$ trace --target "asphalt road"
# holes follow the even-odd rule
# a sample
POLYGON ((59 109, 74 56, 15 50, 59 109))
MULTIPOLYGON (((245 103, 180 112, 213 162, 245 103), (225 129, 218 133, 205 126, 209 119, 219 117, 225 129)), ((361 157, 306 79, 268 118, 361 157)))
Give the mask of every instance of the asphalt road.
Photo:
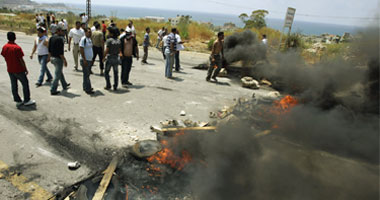
MULTIPOLYGON (((92 85, 96 92, 92 97, 82 91, 82 73, 73 71, 73 60, 71 52, 65 53, 69 66, 63 70, 67 81, 72 84, 70 89, 57 96, 51 96, 49 84, 36 88, 34 84, 39 74, 40 66, 35 55, 33 61, 29 57, 35 37, 17 33, 17 42, 24 50, 26 64, 30 73, 28 77, 31 90, 31 97, 37 101, 36 107, 25 107, 17 109, 12 99, 9 77, 7 73, 4 59, 0 58, 0 93, 2 97, 0 101, 0 160, 6 164, 6 171, 15 173, 40 186, 48 192, 53 193, 84 178, 93 172, 105 166, 112 157, 113 152, 134 144, 136 140, 155 139, 155 134, 150 131, 149 127, 167 119, 190 119, 196 121, 208 121, 209 112, 232 103, 234 98, 245 96, 252 96, 253 90, 242 88, 239 84, 227 78, 219 78, 220 84, 205 82, 206 71, 191 69, 196 65, 206 62, 208 58, 207 54, 184 52, 181 56, 183 63, 181 73, 174 73, 175 79, 170 81, 164 77, 164 62, 159 51, 152 48, 148 59, 149 65, 143 65, 138 61, 134 60, 130 81, 135 85, 127 89, 123 88, 116 92, 104 90, 105 78, 99 75, 99 62, 93 69, 95 74, 91 76, 92 85), (67 162, 78 161, 83 165, 76 171, 67 170, 67 162), (180 117, 181 110, 186 111, 186 116, 180 117)), ((28 190, 20 191, 20 186, 0 175, 0 199, 13 199, 17 197, 30 196, 28 190), (8 192, 15 190, 19 193, 8 192)), ((0 31, 0 45, 7 43, 5 31, 0 31)), ((49 63, 48 67, 51 71, 55 68, 49 63)), ((266 91, 255 91, 259 93, 266 91)))

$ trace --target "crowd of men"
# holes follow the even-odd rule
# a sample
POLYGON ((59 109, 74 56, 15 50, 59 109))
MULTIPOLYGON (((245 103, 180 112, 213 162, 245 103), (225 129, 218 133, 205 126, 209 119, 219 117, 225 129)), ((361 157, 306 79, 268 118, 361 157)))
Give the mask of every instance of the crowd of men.
MULTIPOLYGON (((74 59, 74 70, 78 72, 80 66, 83 74, 83 90, 88 94, 94 94, 94 90, 91 85, 90 75, 93 74, 92 67, 97 56, 99 59, 100 75, 105 77, 105 90, 118 90, 119 80, 119 65, 121 65, 121 73, 120 78, 122 87, 127 87, 132 84, 129 79, 133 61, 133 56, 139 60, 139 52, 138 43, 136 39, 136 30, 131 20, 125 29, 119 29, 113 21, 107 26, 104 20, 100 23, 96 21, 90 29, 88 26, 88 17, 82 13, 81 17, 81 21, 77 21, 74 28, 68 31, 68 25, 66 20, 62 19, 58 22, 53 13, 48 13, 45 18, 42 14, 36 15, 38 37, 35 39, 32 53, 29 58, 32 59, 37 51, 38 58, 41 68, 39 78, 35 84, 37 88, 43 85, 45 74, 47 77, 46 82, 51 83, 50 95, 59 95, 58 87, 60 83, 63 90, 69 89, 70 85, 66 80, 62 69, 68 65, 65 55, 64 43, 68 43, 68 51, 71 51, 74 59), (55 68, 53 75, 46 65, 50 62, 53 64, 55 68), (111 86, 110 74, 112 68, 113 74, 113 83, 111 86), (51 36, 49 39, 49 31, 51 36)), ((36 102, 30 99, 29 83, 27 77, 28 71, 23 58, 24 55, 22 49, 15 43, 16 37, 15 32, 7 32, 8 42, 3 48, 1 54, 6 60, 8 72, 11 80, 12 93, 17 106, 26 105, 31 105, 36 102), (23 85, 24 100, 22 100, 18 94, 18 90, 17 79, 23 85)), ((161 51, 166 62, 165 67, 165 77, 169 79, 173 78, 172 73, 173 69, 180 72, 180 52, 184 47, 179 32, 176 28, 172 28, 169 33, 167 28, 163 27, 159 30, 157 41, 155 47, 161 51)), ((221 31, 213 46, 211 57, 211 63, 206 79, 208 82, 211 78, 216 81, 216 77, 220 70, 224 58, 223 51, 223 41, 224 35, 221 31)), ((149 47, 152 47, 150 37, 150 28, 146 27, 143 42, 144 55, 141 62, 143 64, 148 64, 148 55, 149 47)))

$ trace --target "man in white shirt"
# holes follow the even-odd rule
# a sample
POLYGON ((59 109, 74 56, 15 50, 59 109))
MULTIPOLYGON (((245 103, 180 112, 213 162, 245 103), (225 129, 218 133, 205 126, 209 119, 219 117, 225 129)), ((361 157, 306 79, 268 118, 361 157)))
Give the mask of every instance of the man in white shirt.
POLYGON ((267 45, 267 39, 265 34, 261 36, 263 37, 262 42, 264 45, 267 45))
POLYGON ((66 40, 67 44, 68 42, 68 24, 66 20, 67 19, 61 19, 61 22, 63 22, 63 30, 66 40))
POLYGON ((84 22, 87 26, 88 19, 88 16, 86 14, 82 14, 81 19, 83 24, 84 22))
POLYGON ((94 94, 93 89, 91 86, 90 76, 91 72, 91 68, 93 64, 92 60, 93 58, 93 46, 91 38, 92 34, 91 29, 87 28, 85 28, 85 36, 81 38, 80 42, 79 43, 81 58, 80 62, 83 70, 83 90, 88 94, 94 94))
POLYGON ((96 31, 96 24, 99 24, 98 20, 97 22, 96 20, 93 24, 92 28, 91 26, 91 31, 94 32, 96 31))
POLYGON ((159 46, 159 45, 161 41, 163 38, 163 34, 165 31, 165 27, 161 27, 163 28, 159 30, 157 40, 156 47, 158 50, 159 46))
POLYGON ((81 24, 78 20, 76 23, 76 27, 70 30, 69 35, 68 51, 70 51, 71 44, 71 40, 73 40, 74 45, 73 50, 73 55, 75 64, 74 68, 77 72, 78 68, 78 57, 80 49, 79 47, 79 43, 81 39, 85 34, 83 30, 81 28, 81 24))
POLYGON ((184 49, 183 42, 182 43, 181 39, 178 29, 177 32, 175 35, 177 41, 175 57, 175 71, 178 72, 180 71, 180 51, 184 49))
POLYGON ((130 20, 128 25, 127 26, 125 30, 127 32, 131 32, 133 37, 136 37, 136 31, 134 25, 133 27, 133 22, 134 21, 130 20))

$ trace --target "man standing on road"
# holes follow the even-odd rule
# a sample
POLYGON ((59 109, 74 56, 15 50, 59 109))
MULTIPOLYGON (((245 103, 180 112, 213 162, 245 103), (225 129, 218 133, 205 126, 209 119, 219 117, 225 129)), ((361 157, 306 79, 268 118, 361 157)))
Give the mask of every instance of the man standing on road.
POLYGON ((83 90, 88 94, 94 94, 93 89, 91 86, 90 76, 91 68, 93 64, 92 59, 93 61, 93 46, 91 38, 92 33, 90 28, 86 28, 85 31, 85 36, 81 39, 79 44, 80 48, 81 59, 80 61, 83 71, 83 90))
POLYGON ((79 47, 79 43, 81 39, 85 34, 83 30, 81 28, 81 24, 78 20, 76 23, 76 27, 71 29, 69 33, 69 40, 68 47, 68 51, 70 51, 71 43, 72 38, 73 40, 74 45, 73 50, 73 54, 75 65, 74 67, 75 71, 78 71, 78 63, 79 47))
POLYGON ((45 29, 41 27, 41 28, 38 29, 38 36, 34 42, 34 46, 31 54, 30 59, 33 59, 33 56, 37 49, 38 56, 38 60, 41 66, 40 75, 36 84, 34 84, 38 87, 40 87, 41 86, 46 72, 47 78, 46 82, 51 82, 53 78, 48 68, 47 67, 47 61, 49 52, 48 49, 48 38, 45 34, 45 29))
POLYGON ((177 42, 175 56, 175 71, 178 72, 180 71, 180 51, 184 49, 182 40, 181 39, 179 31, 177 29, 177 33, 175 35, 177 42))
POLYGON ((159 49, 159 45, 163 38, 163 35, 165 31, 165 27, 161 27, 163 28, 158 31, 158 35, 157 39, 156 48, 159 49))
POLYGON ((105 74, 103 73, 104 69, 103 57, 104 49, 104 41, 103 34, 101 31, 100 27, 101 26, 99 23, 95 25, 96 31, 92 33, 93 51, 93 58, 92 60, 94 64, 97 55, 99 56, 100 70, 100 75, 102 76, 105 74))
POLYGON ((172 28, 171 33, 167 36, 166 40, 165 51, 166 62, 165 75, 166 78, 172 78, 172 71, 174 62, 174 58, 176 50, 176 47, 177 43, 175 35, 177 31, 177 29, 176 28, 172 28))
POLYGON ((133 37, 136 37, 136 32, 135 28, 133 24, 133 21, 131 20, 130 19, 129 23, 126 28, 125 31, 131 32, 133 37))
POLYGON ((7 64, 7 69, 11 82, 11 86, 12 90, 13 98, 16 103, 16 106, 19 107, 23 105, 27 106, 35 104, 35 101, 30 99, 30 94, 29 85, 27 77, 28 73, 25 63, 23 59, 24 54, 20 46, 15 43, 16 37, 15 32, 7 32, 8 43, 3 46, 1 54, 4 57, 7 64), (23 102, 18 93, 18 80, 22 83, 23 89, 24 100, 23 102))
MULTIPOLYGON (((119 59, 119 55, 121 52, 121 43, 119 39, 117 39, 117 28, 113 27, 109 27, 108 29, 109 33, 109 39, 107 39, 106 43, 106 47, 105 51, 104 56, 107 56, 107 59, 105 71, 106 87, 103 89, 110 90, 111 86, 109 73, 111 69, 112 68, 113 68, 114 82, 113 88, 116 92, 118 85, 118 71, 119 59)), ((103 62, 105 62, 105 58, 103 58, 103 62)))
POLYGON ((103 37, 104 41, 106 41, 106 37, 107 25, 106 26, 104 19, 102 22, 102 29, 103 37))
POLYGON ((61 92, 57 91, 58 85, 59 80, 64 90, 68 89, 71 83, 67 83, 63 74, 63 64, 66 68, 67 66, 67 62, 65 57, 64 56, 64 40, 62 37, 64 33, 63 32, 62 28, 58 27, 57 30, 57 34, 50 38, 49 42, 49 46, 48 48, 49 52, 48 63, 50 60, 55 67, 55 75, 51 88, 51 95, 57 95, 61 92))
POLYGON ((58 27, 55 21, 53 20, 50 26, 50 31, 52 36, 54 36, 56 33, 57 27, 58 27))
POLYGON ((130 32, 125 31, 124 36, 120 38, 121 44, 121 51, 122 67, 121 78, 122 84, 125 88, 128 85, 132 85, 132 84, 129 80, 129 76, 131 69, 133 61, 132 56, 136 57, 138 61, 139 57, 139 52, 137 40, 133 37, 131 32, 130 32))
POLYGON ((216 78, 220 71, 222 67, 222 65, 224 58, 224 52, 223 48, 224 42, 224 34, 223 32, 219 32, 218 34, 218 38, 214 43, 212 47, 212 51, 210 57, 211 64, 210 64, 207 75, 206 80, 206 81, 210 81, 210 77, 211 78, 216 82, 217 82, 217 79, 216 78))
POLYGON ((151 46, 150 41, 150 36, 149 38, 150 29, 148 26, 146 29, 146 32, 144 36, 143 47, 144 51, 144 55, 142 60, 142 64, 148 64, 147 60, 148 56, 148 51, 150 44, 151 46))

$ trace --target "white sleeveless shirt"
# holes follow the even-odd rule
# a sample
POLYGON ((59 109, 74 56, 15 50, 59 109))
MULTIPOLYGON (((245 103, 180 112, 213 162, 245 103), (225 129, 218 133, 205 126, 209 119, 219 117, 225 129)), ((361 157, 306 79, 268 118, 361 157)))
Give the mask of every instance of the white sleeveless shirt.
POLYGON ((44 42, 47 38, 48 37, 44 36, 41 38, 38 37, 36 40, 37 47, 37 51, 39 56, 48 55, 49 51, 48 52, 48 47, 43 44, 44 42))

